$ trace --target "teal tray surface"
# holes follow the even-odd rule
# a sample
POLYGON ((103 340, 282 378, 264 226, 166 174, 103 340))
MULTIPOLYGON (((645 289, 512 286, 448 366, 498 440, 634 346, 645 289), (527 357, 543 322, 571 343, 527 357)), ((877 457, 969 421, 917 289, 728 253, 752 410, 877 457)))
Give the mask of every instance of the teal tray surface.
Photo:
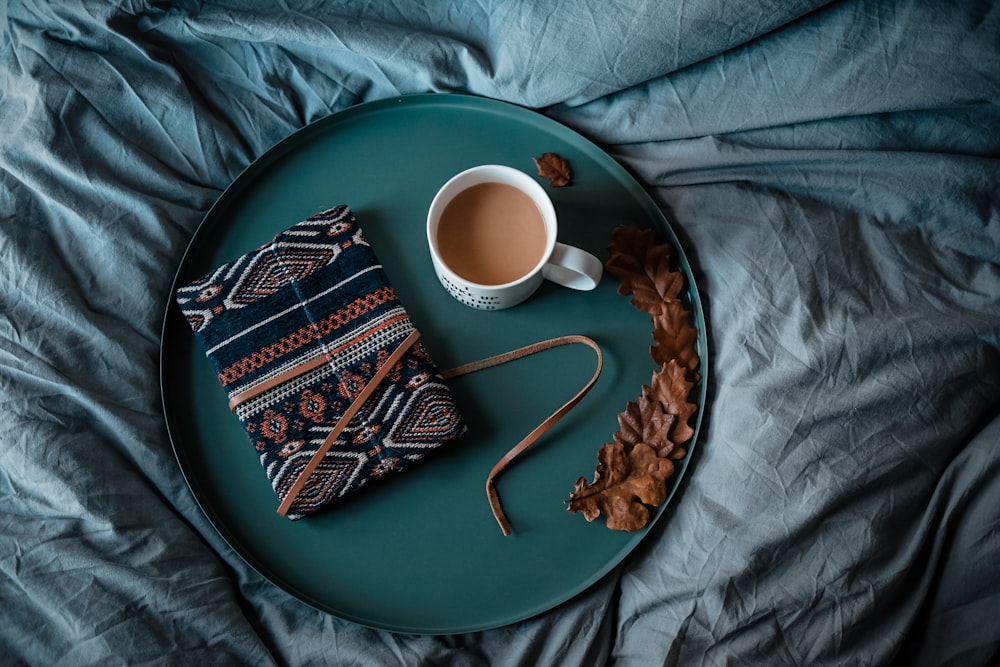
MULTIPOLYGON (((703 312, 687 260, 672 229, 647 194, 628 172, 588 139, 545 116, 520 107, 483 98, 443 94, 403 97, 358 105, 311 124, 282 141, 248 167, 220 197, 197 230, 177 272, 175 287, 269 240, 275 233, 331 205, 349 204, 441 370, 554 336, 578 333, 592 338, 603 348, 605 365, 601 378, 579 406, 540 439, 498 479, 498 489, 514 533, 505 538, 493 518, 485 494, 485 479, 496 460, 589 380, 595 365, 594 351, 582 346, 561 347, 450 382, 470 432, 404 473, 377 481, 315 517, 293 522, 276 515, 277 500, 199 345, 173 302, 167 303, 161 350, 161 383, 166 421, 178 463, 201 509, 228 544, 265 578, 310 605, 358 624, 405 633, 446 634, 484 630, 529 618, 569 600, 608 574, 638 545, 653 524, 636 533, 615 532, 567 511, 565 502, 578 477, 593 478, 599 446, 611 441, 626 403, 636 399, 656 369, 649 355, 651 320, 616 293, 618 281, 607 274, 594 292, 577 292, 546 283, 528 302, 506 311, 477 311, 451 298, 435 279, 425 241, 425 214, 437 189, 453 174, 480 163, 505 164, 535 175, 532 158, 550 150, 568 159, 574 175, 569 187, 552 188, 542 179, 559 215, 560 239, 606 259, 612 228, 623 223, 655 228, 660 240, 674 244, 679 269, 687 276, 687 297, 697 329, 702 378, 688 399, 699 405, 690 452, 697 441, 706 392, 707 358, 703 312)), ((661 517, 689 465, 690 453, 669 481, 669 498, 656 512, 661 517)))

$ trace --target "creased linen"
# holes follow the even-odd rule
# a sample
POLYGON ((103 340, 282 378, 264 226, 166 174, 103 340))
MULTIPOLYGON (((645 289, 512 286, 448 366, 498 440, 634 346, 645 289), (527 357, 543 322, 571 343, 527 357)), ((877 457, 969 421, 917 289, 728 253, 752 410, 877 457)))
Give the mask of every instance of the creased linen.
POLYGON ((266 8, 248 2, 13 2, 0 7, 0 532, 0 661, 9 664, 254 664, 991 665, 1000 652, 1000 457, 1000 9, 994 3, 874 2, 588 2, 358 3, 291 0, 266 8), (647 186, 686 247, 706 310, 711 373, 704 426, 689 472, 667 514, 613 575, 557 609, 512 626, 461 636, 407 636, 364 628, 314 610, 262 579, 226 546, 201 514, 173 458, 160 407, 157 358, 163 308, 184 247, 215 198, 256 157, 297 128, 362 101, 427 92, 459 92, 506 100, 544 112, 599 143, 647 186))

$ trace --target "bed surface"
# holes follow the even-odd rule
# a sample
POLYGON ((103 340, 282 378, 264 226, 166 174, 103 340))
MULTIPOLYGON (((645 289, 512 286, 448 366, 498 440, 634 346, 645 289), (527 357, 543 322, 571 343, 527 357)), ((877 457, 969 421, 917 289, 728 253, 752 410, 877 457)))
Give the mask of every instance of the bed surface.
POLYGON ((805 2, 565 3, 284 3, 264 11, 242 2, 65 2, 46 6, 26 0, 0 8, 0 465, 0 662, 7 664, 253 664, 992 665, 1000 661, 1000 532, 1000 9, 992 2, 805 2), (159 383, 161 325, 175 272, 198 225, 225 188, 256 158, 299 128, 360 103, 428 92, 489 97, 535 110, 591 139, 635 176, 667 217, 692 265, 707 320, 709 391, 695 455, 667 512, 623 563, 597 584, 548 612, 508 626, 460 635, 409 635, 355 625, 306 605, 251 569, 215 531, 184 481, 166 430, 159 383))

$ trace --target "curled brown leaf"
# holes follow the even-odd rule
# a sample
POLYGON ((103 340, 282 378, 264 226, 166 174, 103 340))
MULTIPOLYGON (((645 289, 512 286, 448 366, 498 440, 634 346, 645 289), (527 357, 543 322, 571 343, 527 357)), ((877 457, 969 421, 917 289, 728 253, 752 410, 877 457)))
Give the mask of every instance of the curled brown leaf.
POLYGON ((571 179, 571 172, 567 160, 556 153, 552 152, 546 152, 539 157, 535 157, 533 160, 538 170, 538 175, 549 180, 552 187, 562 187, 568 185, 571 179))
POLYGON ((698 408, 696 404, 688 402, 687 398, 695 382, 689 379, 685 368, 672 358, 653 374, 651 384, 642 388, 642 395, 660 402, 665 412, 676 416, 669 435, 671 441, 678 445, 685 444, 695 433, 688 421, 698 408))
POLYGON ((628 403, 625 410, 618 415, 619 429, 614 435, 615 441, 624 445, 627 452, 636 445, 643 443, 651 447, 661 457, 667 457, 675 448, 668 436, 677 415, 665 413, 661 402, 642 395, 637 401, 628 403))
POLYGON ((593 482, 589 484, 583 476, 578 480, 568 502, 568 511, 580 512, 588 521, 592 521, 602 514, 606 517, 607 527, 614 530, 638 531, 648 523, 650 513, 647 506, 657 506, 665 500, 666 494, 665 480, 673 473, 674 466, 670 460, 658 457, 651 447, 640 443, 627 452, 620 442, 604 444, 598 452, 598 463, 593 482))
POLYGON ((670 268, 674 248, 669 244, 656 244, 654 230, 628 225, 613 229, 606 268, 609 273, 619 279, 618 293, 624 296, 632 295, 631 303, 639 310, 652 314, 661 312, 664 301, 677 299, 683 287, 683 276, 670 268))
POLYGON ((679 364, 689 371, 693 371, 698 367, 700 360, 695 347, 698 331, 690 324, 690 313, 679 300, 665 301, 661 311, 651 316, 654 325, 653 336, 655 345, 649 349, 655 363, 660 366, 675 358, 679 364))

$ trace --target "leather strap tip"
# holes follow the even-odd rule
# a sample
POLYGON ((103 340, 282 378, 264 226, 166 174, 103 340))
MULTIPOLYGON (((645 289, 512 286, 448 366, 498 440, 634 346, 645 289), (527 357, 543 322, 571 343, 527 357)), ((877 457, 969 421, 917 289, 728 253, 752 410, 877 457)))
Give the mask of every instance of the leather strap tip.
POLYGON ((487 481, 486 488, 487 495, 492 512, 504 536, 509 536, 512 532, 510 524, 504 512, 492 478, 487 481))

